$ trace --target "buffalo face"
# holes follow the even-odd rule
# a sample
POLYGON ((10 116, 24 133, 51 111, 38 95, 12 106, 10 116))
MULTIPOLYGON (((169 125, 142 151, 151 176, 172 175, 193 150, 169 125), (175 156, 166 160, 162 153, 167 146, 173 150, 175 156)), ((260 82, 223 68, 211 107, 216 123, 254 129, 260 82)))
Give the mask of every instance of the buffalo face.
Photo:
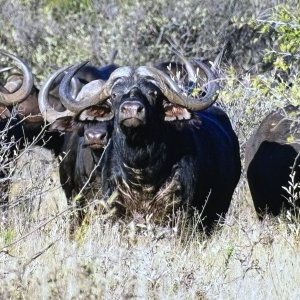
POLYGON ((128 132, 144 130, 151 126, 152 127, 163 120, 163 115, 162 110, 163 108, 161 99, 158 97, 159 91, 157 87, 150 83, 144 82, 138 82, 137 84, 133 83, 133 84, 127 83, 124 88, 124 83, 114 86, 112 90, 114 109, 116 117, 116 125, 125 135, 128 132))
POLYGON ((113 119, 114 115, 113 114, 111 105, 109 101, 101 104, 97 106, 96 105, 88 108, 81 112, 78 117, 79 122, 84 123, 84 132, 80 131, 80 135, 82 134, 84 138, 84 146, 90 147, 91 149, 96 150, 103 149, 107 144, 112 133, 113 125, 113 119))
POLYGON ((65 117, 57 119, 50 127, 50 131, 55 131, 68 132, 77 131, 79 137, 83 138, 83 143, 85 147, 89 147, 93 150, 99 150, 104 148, 107 144, 112 133, 113 127, 113 115, 110 103, 106 102, 101 105, 95 106, 90 107, 84 110, 78 115, 75 117, 65 117))

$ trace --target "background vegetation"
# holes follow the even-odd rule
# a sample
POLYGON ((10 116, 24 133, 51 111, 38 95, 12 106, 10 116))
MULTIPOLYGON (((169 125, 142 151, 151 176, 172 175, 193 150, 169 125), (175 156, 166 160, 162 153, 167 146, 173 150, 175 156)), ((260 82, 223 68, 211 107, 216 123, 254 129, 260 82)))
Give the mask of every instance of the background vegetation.
MULTIPOLYGON (((98 215, 92 215, 88 223, 79 228, 74 239, 69 238, 66 224, 71 211, 64 207, 43 219, 29 218, 31 212, 14 211, 0 219, 0 299, 129 299, 133 298, 226 299, 298 299, 300 295, 299 256, 299 216, 293 217, 287 212, 279 218, 268 218, 261 222, 257 220, 245 178, 243 173, 226 220, 210 238, 205 237, 192 226, 188 227, 182 226, 182 216, 177 216, 169 228, 159 228, 146 220, 142 224, 131 221, 125 223, 108 221, 98 215)), ((32 66, 38 87, 55 68, 88 59, 98 65, 105 64, 114 50, 118 51, 116 62, 121 65, 138 65, 177 59, 170 48, 175 47, 189 58, 197 57, 212 62, 226 43, 227 48, 219 70, 223 88, 218 103, 226 110, 239 137, 243 159, 245 142, 265 115, 276 107, 288 104, 300 105, 299 72, 300 44, 300 5, 297 0, 248 0, 244 1, 190 0, 177 1, 173 0, 104 0, 100 1, 84 0, 54 0, 48 1, 28 0, 0 1, 0 47, 25 58, 32 66)), ((48 197, 60 202, 63 197, 55 194, 61 187, 52 184, 51 188, 42 191, 39 186, 29 193, 27 184, 21 198, 33 203, 33 199, 48 197)))

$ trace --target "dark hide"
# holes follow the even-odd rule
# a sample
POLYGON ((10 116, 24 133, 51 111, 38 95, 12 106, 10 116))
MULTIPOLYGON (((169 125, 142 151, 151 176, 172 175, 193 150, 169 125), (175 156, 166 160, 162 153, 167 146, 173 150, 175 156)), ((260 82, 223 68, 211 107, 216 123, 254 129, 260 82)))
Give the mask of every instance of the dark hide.
MULTIPOLYGON (((92 121, 84 120, 80 117, 90 118, 91 114, 95 114, 100 111, 95 107, 86 109, 75 118, 64 118, 58 119, 50 126, 50 130, 55 130, 66 131, 64 138, 64 143, 60 155, 62 160, 59 167, 60 179, 61 184, 65 192, 69 205, 74 205, 78 210, 72 222, 72 230, 83 221, 86 211, 84 208, 90 201, 94 199, 97 195, 101 197, 101 189, 99 172, 98 167, 99 161, 112 133, 113 125, 113 118, 101 121, 97 120, 92 121)), ((102 111, 100 112, 101 118, 104 119, 102 111)))
POLYGON ((88 195, 89 188, 92 184, 95 191, 94 185, 97 175, 97 170, 91 175, 92 172, 97 165, 105 147, 109 141, 113 128, 113 116, 107 105, 102 105, 100 106, 94 106, 86 109, 74 118, 65 118, 57 119, 50 127, 50 131, 59 131, 66 132, 62 149, 60 155, 62 157, 62 161, 60 165, 60 175, 61 183, 65 191, 67 198, 70 199, 79 193, 89 178, 90 182, 85 190, 84 189, 85 198, 89 198, 88 195))
MULTIPOLYGON (((101 156, 102 150, 94 151, 90 148, 86 146, 84 142, 84 138, 79 136, 78 132, 71 133, 65 133, 65 143, 61 154, 62 160, 60 164, 60 179, 61 183, 66 195, 67 199, 71 200, 74 197, 79 193, 89 178, 94 168, 97 164, 101 156)), ((90 182, 84 191, 85 195, 89 189, 92 182, 94 182, 96 173, 93 173, 90 182)))
POLYGON ((115 64, 110 64, 100 67, 96 67, 91 65, 87 65, 85 66, 76 73, 76 77, 83 83, 87 83, 93 80, 101 79, 103 80, 107 80, 112 72, 118 68, 119 68, 119 66, 115 64))
POLYGON ((112 91, 115 116, 114 129, 111 142, 106 151, 101 165, 103 194, 107 198, 117 189, 119 193, 117 204, 120 214, 156 214, 157 221, 166 220, 174 210, 180 206, 193 207, 203 214, 204 225, 210 227, 220 216, 224 216, 229 207, 233 192, 239 179, 241 170, 238 141, 226 114, 218 108, 210 108, 205 111, 195 113, 189 112, 184 108, 170 104, 157 87, 146 81, 136 82, 132 79, 115 85, 112 91), (145 110, 144 118, 133 112, 132 118, 134 122, 125 121, 130 119, 125 109, 131 101, 141 103, 145 110), (166 117, 166 112, 173 115, 170 122, 166 117), (189 119, 181 119, 183 115, 189 115, 189 119))
MULTIPOLYGON (((290 174, 295 170, 295 182, 300 182, 299 155, 300 148, 299 141, 300 137, 299 124, 299 108, 291 105, 283 109, 278 109, 267 116, 262 122, 258 129, 252 136, 247 144, 245 155, 248 182, 255 208, 261 219, 266 213, 270 213, 276 216, 280 213, 282 208, 292 208, 287 199, 289 195, 282 187, 289 187, 288 181, 291 181, 290 174)), ((294 191, 299 193, 299 187, 294 191)), ((295 206, 299 206, 298 202, 295 206)))
MULTIPOLYGON (((38 107, 38 95, 39 91, 34 85, 28 97, 14 107, 9 107, 5 109, 5 106, 0 106, 0 132, 6 127, 10 128, 7 133, 7 141, 10 141, 13 136, 15 141, 18 141, 18 147, 22 149, 25 145, 25 138, 29 144, 33 142, 37 136, 42 136, 34 144, 45 147, 53 151, 57 156, 62 150, 62 146, 64 138, 57 132, 50 132, 45 129, 45 124, 38 107), (9 120, 12 114, 14 116, 10 122, 9 120), (9 126, 5 125, 9 121, 9 126)), ((98 79, 107 80, 112 72, 120 66, 114 64, 110 64, 102 67, 98 67, 90 65, 85 66, 75 75, 82 85, 93 80, 98 79)), ((5 85, 1 86, 3 90, 6 88, 12 93, 22 85, 22 75, 11 75, 8 79, 5 85)), ((63 110, 59 99, 58 88, 60 81, 57 81, 54 85, 49 95, 51 105, 55 107, 56 110, 61 111, 63 110)), ((76 88, 80 89, 81 85, 76 88)))
POLYGON ((60 151, 63 141, 63 137, 58 133, 51 133, 44 130, 44 125, 33 123, 29 123, 23 121, 25 120, 21 118, 13 113, 9 119, 1 120, 0 123, 0 136, 3 137, 3 144, 10 145, 10 149, 7 153, 8 157, 12 157, 13 151, 18 149, 20 150, 32 144, 44 147, 48 149, 53 151, 57 156, 60 151))
MULTIPOLYGON (((67 198, 70 199, 78 194, 86 183, 89 178, 90 178, 90 182, 86 189, 83 191, 86 196, 90 186, 95 182, 97 175, 97 170, 93 173, 92 172, 97 165, 101 156, 103 152, 103 148, 99 149, 93 149, 88 146, 85 142, 84 138, 79 132, 80 130, 70 133, 65 133, 65 140, 62 154, 61 155, 63 158, 60 164, 60 175, 61 183, 65 191, 67 198), (90 177, 91 173, 92 174, 91 178, 90 177)), ((97 124, 103 128, 110 124, 97 124)))
MULTIPOLYGON (((38 95, 39 91, 34 85, 32 91, 26 99, 14 106, 6 107, 0 104, 0 137, 4 136, 4 140, 2 140, 2 146, 1 151, 5 152, 5 156, 11 159, 15 149, 22 149, 27 145, 33 144, 45 147, 53 151, 57 157, 64 149, 65 137, 58 131, 48 131, 45 122, 39 113, 38 100, 38 95)), ((80 82, 79 90, 82 85, 92 80, 97 79, 107 80, 111 72, 115 70, 118 66, 113 64, 102 67, 86 66, 78 73, 77 78, 80 82)), ((0 90, 7 92, 13 92, 19 88, 22 83, 22 75, 11 75, 5 83, 0 84, 0 90)), ((58 92, 58 88, 60 81, 58 80, 52 89, 49 94, 50 105, 54 106, 56 110, 60 111, 64 110, 60 102, 58 92)), ((94 154, 96 150, 92 152, 90 148, 84 148, 74 164, 74 169, 76 165, 76 173, 83 173, 82 167, 83 162, 79 164, 80 160, 85 161, 84 156, 89 156, 89 152, 94 154), (76 164, 80 165, 77 168, 76 164)), ((79 191, 85 179, 85 176, 76 175, 75 184, 75 190, 79 191)), ((0 169, 0 177, 5 178, 7 174, 6 170, 0 169)), ((74 187, 71 182, 71 188, 66 187, 66 192, 69 196, 74 187)), ((65 168, 69 168, 66 164, 65 168)), ((65 183, 64 179, 62 182, 65 183)))

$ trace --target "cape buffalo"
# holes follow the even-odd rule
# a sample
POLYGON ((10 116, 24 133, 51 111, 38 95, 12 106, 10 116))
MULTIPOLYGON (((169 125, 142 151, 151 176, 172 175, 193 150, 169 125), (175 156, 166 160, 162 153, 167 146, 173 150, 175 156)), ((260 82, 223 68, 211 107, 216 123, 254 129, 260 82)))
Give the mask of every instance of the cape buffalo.
MULTIPOLYGON (((255 208, 261 219, 267 212, 277 216, 283 207, 288 208, 293 207, 293 203, 287 199, 292 196, 282 187, 289 188, 292 184, 292 179, 289 175, 293 175, 293 185, 300 181, 299 157, 300 145, 299 117, 300 115, 299 107, 290 105, 284 108, 278 109, 272 112, 263 120, 258 128, 252 135, 247 144, 245 154, 245 158, 248 182, 255 208)), ((294 194, 299 193, 299 186, 295 184, 294 194)), ((294 204, 299 207, 299 202, 294 204)))
MULTIPOLYGON (((61 183, 69 200, 76 195, 83 192, 82 190, 85 186, 85 198, 89 198, 90 193, 88 193, 90 185, 88 183, 92 183, 92 187, 95 188, 96 173, 96 168, 102 154, 104 148, 108 143, 113 127, 113 115, 110 101, 106 101, 97 105, 92 105, 80 110, 71 111, 67 109, 61 112, 56 111, 49 104, 49 100, 48 96, 51 86, 58 76, 64 72, 66 68, 62 68, 50 76, 43 86, 40 93, 39 100, 39 107, 45 119, 50 123, 49 131, 54 131, 65 132, 64 141, 60 151, 60 154, 63 158, 60 164, 60 175, 61 183)), ((66 80, 62 80, 60 89, 63 91, 61 97, 69 97, 73 98, 71 90, 66 84, 66 80)), ((98 77, 107 78, 107 74, 108 66, 103 66, 103 74, 100 67, 98 77)), ((84 87, 75 100, 80 102, 77 98, 81 96, 85 89, 84 87)), ((68 73, 68 77, 73 76, 72 68, 68 73)))
MULTIPOLYGON (((79 224, 81 224, 86 213, 85 207, 88 203, 90 199, 94 199, 96 195, 101 194, 99 182, 100 177, 97 168, 104 148, 108 143, 113 127, 113 115, 110 100, 106 101, 97 105, 89 106, 79 111, 71 111, 67 109, 61 112, 56 111, 49 104, 48 94, 52 84, 55 80, 66 68, 62 68, 50 76, 42 88, 39 97, 39 106, 44 118, 51 124, 48 131, 56 131, 65 133, 63 137, 64 141, 60 150, 61 161, 59 167, 60 182, 65 192, 69 205, 73 205, 77 208, 77 212, 72 220, 71 231, 79 224)), ((63 89, 62 97, 67 96, 73 98, 71 90, 63 81, 60 89, 63 89)), ((82 90, 75 100, 82 94, 82 90)))
POLYGON ((101 177, 101 186, 104 198, 108 199, 115 190, 119 193, 115 205, 120 214, 133 214, 152 215, 156 222, 165 219, 180 206, 195 207, 202 215, 204 225, 211 226, 213 222, 226 213, 230 204, 231 198, 240 176, 241 168, 238 140, 225 113, 216 107, 209 108, 215 100, 218 87, 214 73, 202 62, 198 61, 192 64, 186 62, 186 69, 189 73, 189 81, 195 83, 194 96, 187 96, 166 73, 152 67, 122 67, 113 72, 107 81, 93 81, 85 86, 86 92, 75 100, 70 97, 62 97, 63 105, 70 110, 79 111, 91 105, 95 105, 111 99, 114 115, 114 128, 110 142, 107 147, 100 165, 101 177), (195 66, 208 81, 202 90, 197 87, 195 66))

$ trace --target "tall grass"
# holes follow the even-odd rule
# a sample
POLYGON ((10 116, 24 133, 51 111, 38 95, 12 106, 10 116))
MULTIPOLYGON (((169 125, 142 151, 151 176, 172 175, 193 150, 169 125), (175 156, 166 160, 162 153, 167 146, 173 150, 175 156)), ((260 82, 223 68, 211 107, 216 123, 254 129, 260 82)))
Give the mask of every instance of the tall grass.
MULTIPOLYGON (((23 162, 12 160, 11 169, 5 152, 9 145, 0 137, 0 165, 4 174, 1 179, 2 191, 0 205, 9 201, 20 204, 13 209, 10 202, 5 212, 1 211, 0 228, 0 299, 223 299, 298 299, 300 295, 300 242, 299 219, 285 213, 276 218, 268 216, 261 222, 257 220, 244 172, 236 190, 226 219, 219 223, 212 235, 208 237, 196 228, 199 218, 187 223, 182 214, 175 215, 170 226, 157 226, 147 220, 140 222, 133 220, 114 220, 92 210, 88 218, 71 237, 68 225, 74 208, 66 206, 65 197, 58 181, 58 165, 51 154, 28 148, 23 162), (41 203, 52 203, 58 204, 44 215, 39 215, 41 203), (28 169, 31 175, 27 177, 14 171, 29 165, 28 160, 35 166, 28 169), (4 182, 13 183, 9 189, 3 186, 4 182), (43 168, 45 161, 54 168, 43 168)), ((78 0, 72 7, 64 0, 63 15, 60 10, 58 1, 52 1, 48 7, 45 1, 24 0, 9 2, 0 0, 1 10, 0 26, 5 29, 0 32, 1 47, 16 53, 25 58, 31 63, 39 85, 54 68, 90 58, 93 62, 103 64, 113 50, 119 50, 118 63, 137 65, 153 61, 170 60, 172 55, 170 44, 174 45, 189 57, 214 58, 226 39, 235 42, 232 56, 224 59, 220 71, 223 89, 217 102, 226 110, 239 137, 243 160, 245 144, 253 131, 267 113, 276 107, 291 103, 297 104, 299 100, 299 79, 297 75, 291 76, 287 82, 278 81, 274 69, 258 75, 253 68, 262 58, 267 39, 255 44, 253 39, 258 37, 258 33, 232 22, 232 17, 255 16, 269 7, 287 1, 180 1, 108 1, 85 1, 83 6, 78 0)), ((291 189, 290 200, 298 199, 291 189)), ((292 6, 297 1, 288 1, 292 6)))
POLYGON ((127 299, 136 298, 147 299, 151 298, 162 299, 234 299, 238 298, 249 299, 297 299, 299 295, 299 272, 297 266, 299 262, 299 234, 291 230, 284 218, 266 219, 262 223, 257 220, 250 202, 249 194, 242 181, 235 195, 231 212, 227 217, 226 222, 208 239, 192 227, 183 226, 178 228, 175 221, 173 227, 160 227, 149 224, 140 224, 105 221, 99 216, 95 216, 87 227, 74 239, 70 239, 63 225, 56 222, 52 222, 38 229, 17 243, 3 249, 9 237, 9 230, 18 236, 20 228, 1 228, 0 253, 1 284, 0 293, 2 299, 127 299))

